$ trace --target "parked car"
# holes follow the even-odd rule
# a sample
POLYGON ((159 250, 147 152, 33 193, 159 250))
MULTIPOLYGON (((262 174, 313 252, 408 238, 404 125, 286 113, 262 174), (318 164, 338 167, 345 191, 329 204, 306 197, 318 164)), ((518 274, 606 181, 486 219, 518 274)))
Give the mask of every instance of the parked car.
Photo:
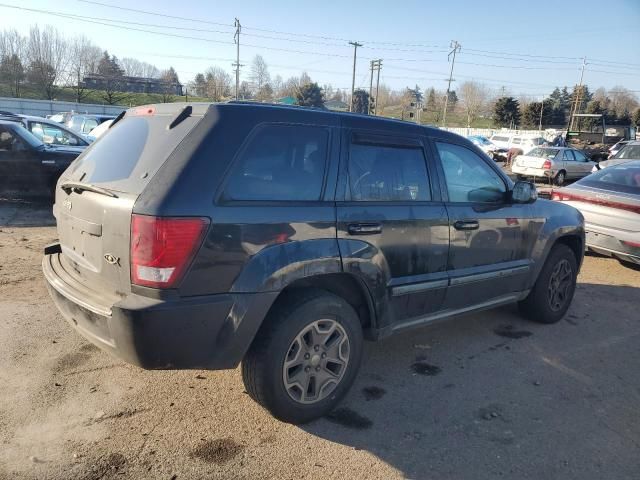
POLYGON ((89 134, 95 128, 102 123, 108 120, 112 120, 117 117, 114 115, 104 115, 82 114, 74 114, 66 124, 69 128, 86 135, 89 134))
POLYGON ((239 103, 201 104, 169 103, 130 109, 62 175, 57 185, 55 207, 59 242, 46 247, 42 267, 52 298, 68 323, 89 341, 132 364, 151 369, 234 368, 241 362, 246 392, 279 419, 296 423, 309 421, 330 412, 349 389, 359 369, 364 338, 374 340, 453 316, 518 301, 524 315, 541 323, 558 322, 569 308, 584 250, 583 218, 577 210, 556 202, 538 200, 534 184, 513 181, 466 138, 438 129, 377 117, 294 107, 239 103))
POLYGON ((615 157, 618 152, 626 145, 632 141, 630 140, 621 140, 619 141, 609 148, 609 152, 608 159, 615 157))
POLYGON ((592 172, 594 172, 615 165, 626 163, 633 160, 640 160, 640 141, 628 141, 615 155, 608 160, 599 162, 593 167, 592 172))
POLYGON ((92 141, 96 140, 100 137, 105 133, 106 133, 109 128, 113 122, 115 120, 108 120, 95 127, 86 137, 92 141))
POLYGON ((567 187, 553 192, 552 199, 568 204, 578 209, 585 216, 586 246, 595 252, 615 257, 624 262, 640 265, 640 160, 633 160, 626 163, 611 166, 595 173, 567 187))
POLYGON ((519 135, 505 134, 499 133, 491 136, 490 141, 500 148, 508 150, 512 148, 516 148, 522 151, 524 155, 533 149, 540 146, 546 145, 547 141, 542 137, 527 137, 519 135))
POLYGON ((0 120, 0 188, 7 190, 27 190, 52 189, 58 177, 80 153, 77 148, 67 147, 57 147, 46 145, 19 123, 12 121, 0 120))
POLYGON ((90 140, 83 135, 73 131, 62 125, 52 120, 42 117, 18 114, 0 113, 0 119, 3 120, 19 122, 45 144, 54 145, 62 145, 72 147, 80 147, 79 153, 90 144, 90 140))
POLYGON ((496 161, 505 161, 507 154, 507 149, 498 147, 492 142, 485 137, 478 135, 473 136, 468 136, 467 139, 471 141, 475 145, 488 155, 488 156, 496 161))
POLYGON ((587 158, 581 151, 566 147, 540 147, 531 151, 526 155, 520 155, 516 158, 512 167, 512 172, 520 178, 533 177, 540 177, 552 179, 556 185, 561 186, 568 179, 578 179, 590 174, 596 163, 587 158))

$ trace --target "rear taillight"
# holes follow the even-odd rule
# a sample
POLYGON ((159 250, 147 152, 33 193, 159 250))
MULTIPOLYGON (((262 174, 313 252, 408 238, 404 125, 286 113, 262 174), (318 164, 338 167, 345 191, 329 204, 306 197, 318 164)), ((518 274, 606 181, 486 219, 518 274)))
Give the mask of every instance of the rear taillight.
POLYGON ((636 248, 640 248, 640 242, 624 241, 620 241, 627 246, 636 248))
POLYGON ((130 256, 131 266, 131 280, 133 284, 157 288, 169 288, 176 287, 190 264, 201 243, 209 222, 208 218, 182 217, 158 217, 138 215, 132 215, 130 256))
POLYGON ((543 163, 542 168, 546 170, 553 168, 552 167, 551 161, 547 160, 543 163))

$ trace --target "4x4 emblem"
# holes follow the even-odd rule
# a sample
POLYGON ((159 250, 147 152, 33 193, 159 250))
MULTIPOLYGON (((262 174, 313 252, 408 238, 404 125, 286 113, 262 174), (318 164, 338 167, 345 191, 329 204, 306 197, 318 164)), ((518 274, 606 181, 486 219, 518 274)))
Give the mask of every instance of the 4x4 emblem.
POLYGON ((119 263, 119 258, 111 254, 105 254, 104 257, 106 262, 110 264, 114 265, 119 263))

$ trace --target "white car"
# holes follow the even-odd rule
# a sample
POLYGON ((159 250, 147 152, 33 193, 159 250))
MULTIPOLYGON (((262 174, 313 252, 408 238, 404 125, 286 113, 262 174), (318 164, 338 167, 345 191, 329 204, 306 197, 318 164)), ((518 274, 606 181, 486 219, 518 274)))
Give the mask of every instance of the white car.
POLYGON ((91 130, 91 132, 86 135, 89 140, 93 142, 103 135, 110 127, 114 120, 107 120, 91 130))
POLYGON ((566 179, 578 179, 590 174, 596 163, 590 160, 580 151, 575 149, 564 147, 540 147, 532 150, 526 155, 520 155, 516 158, 512 167, 512 172, 520 177, 540 177, 553 179, 555 185, 563 185, 566 179))
POLYGON ((548 142, 542 137, 527 137, 519 135, 503 134, 498 133, 493 135, 489 140, 498 147, 507 149, 514 148, 520 149, 525 154, 535 148, 546 144, 548 142))

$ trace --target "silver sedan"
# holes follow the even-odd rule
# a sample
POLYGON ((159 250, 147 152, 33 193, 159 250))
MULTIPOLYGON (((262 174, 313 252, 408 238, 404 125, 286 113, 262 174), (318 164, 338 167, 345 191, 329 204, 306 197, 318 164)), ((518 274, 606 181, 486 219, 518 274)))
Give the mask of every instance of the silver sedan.
POLYGON ((566 203, 578 209, 585 217, 586 246, 595 252, 615 257, 623 261, 640 265, 640 159, 602 169, 565 188, 559 189, 553 192, 552 199, 566 203))

